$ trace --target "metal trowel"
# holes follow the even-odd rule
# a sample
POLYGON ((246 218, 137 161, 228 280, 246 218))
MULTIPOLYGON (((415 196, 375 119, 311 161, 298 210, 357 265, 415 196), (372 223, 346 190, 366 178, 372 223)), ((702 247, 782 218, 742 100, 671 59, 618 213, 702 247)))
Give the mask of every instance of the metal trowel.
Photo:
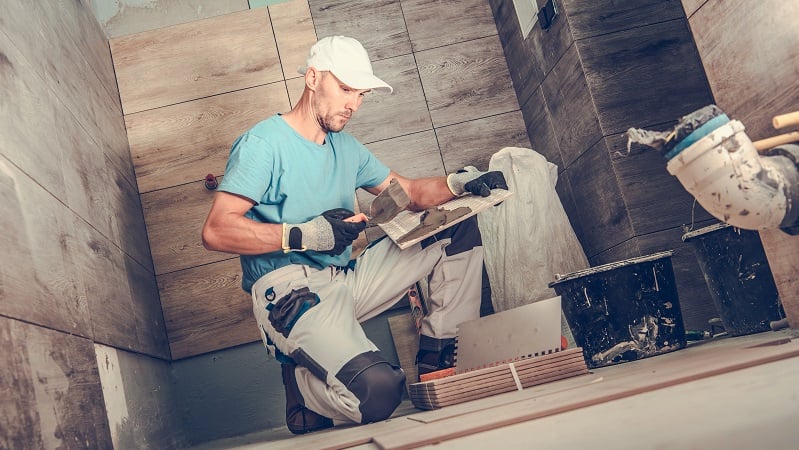
POLYGON ((394 218, 410 204, 410 198, 401 185, 396 179, 391 179, 389 186, 377 195, 372 202, 369 211, 369 221, 373 223, 380 224, 388 222, 394 218))

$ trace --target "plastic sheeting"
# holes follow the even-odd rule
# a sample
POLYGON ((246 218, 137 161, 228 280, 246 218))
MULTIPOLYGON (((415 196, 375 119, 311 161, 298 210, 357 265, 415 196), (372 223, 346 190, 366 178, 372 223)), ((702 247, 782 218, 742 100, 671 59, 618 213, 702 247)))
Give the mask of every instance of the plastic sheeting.
POLYGON ((492 300, 496 312, 503 311, 555 296, 555 290, 547 286, 549 282, 555 281, 555 274, 565 274, 590 267, 588 261, 565 212, 555 189, 558 174, 556 165, 549 162, 540 154, 528 148, 506 147, 494 154, 489 162, 489 170, 498 170, 503 172, 513 195, 498 206, 480 213, 478 222, 483 242, 485 263, 491 286, 492 300))

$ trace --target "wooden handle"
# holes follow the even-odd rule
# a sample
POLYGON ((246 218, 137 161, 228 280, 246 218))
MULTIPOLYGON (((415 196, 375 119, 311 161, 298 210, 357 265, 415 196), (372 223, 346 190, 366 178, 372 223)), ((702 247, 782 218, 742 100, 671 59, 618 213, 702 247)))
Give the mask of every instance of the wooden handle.
POLYGON ((794 131, 789 133, 783 134, 753 142, 753 144, 758 151, 762 152, 769 149, 779 145, 797 142, 799 141, 799 131, 794 131))
POLYGON ((774 129, 779 129, 795 125, 799 125, 799 111, 795 111, 797 112, 793 112, 780 115, 774 116, 772 121, 774 129))

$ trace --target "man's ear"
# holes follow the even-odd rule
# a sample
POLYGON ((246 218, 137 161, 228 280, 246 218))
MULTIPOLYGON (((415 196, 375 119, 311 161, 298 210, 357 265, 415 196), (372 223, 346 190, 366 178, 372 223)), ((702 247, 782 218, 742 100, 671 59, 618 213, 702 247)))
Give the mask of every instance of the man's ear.
POLYGON ((313 67, 308 67, 305 74, 305 80, 306 86, 311 90, 315 91, 317 87, 321 81, 322 77, 322 72, 313 67))

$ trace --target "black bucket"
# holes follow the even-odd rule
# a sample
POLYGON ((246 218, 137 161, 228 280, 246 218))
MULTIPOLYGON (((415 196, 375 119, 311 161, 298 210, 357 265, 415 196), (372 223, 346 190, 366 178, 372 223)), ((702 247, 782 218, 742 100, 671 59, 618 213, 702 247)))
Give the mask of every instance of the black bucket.
POLYGON ((577 344, 582 347, 587 365, 592 368, 625 362, 668 352, 685 347, 686 338, 671 261, 672 251, 668 251, 607 264, 556 277, 556 281, 549 284, 562 299, 563 310, 577 344))
POLYGON ((720 223, 687 233, 682 236, 683 241, 691 243, 708 287, 726 331, 733 336, 746 335, 770 330, 770 322, 778 320, 784 317, 777 290, 758 232, 750 230, 742 230, 725 223, 720 223))

